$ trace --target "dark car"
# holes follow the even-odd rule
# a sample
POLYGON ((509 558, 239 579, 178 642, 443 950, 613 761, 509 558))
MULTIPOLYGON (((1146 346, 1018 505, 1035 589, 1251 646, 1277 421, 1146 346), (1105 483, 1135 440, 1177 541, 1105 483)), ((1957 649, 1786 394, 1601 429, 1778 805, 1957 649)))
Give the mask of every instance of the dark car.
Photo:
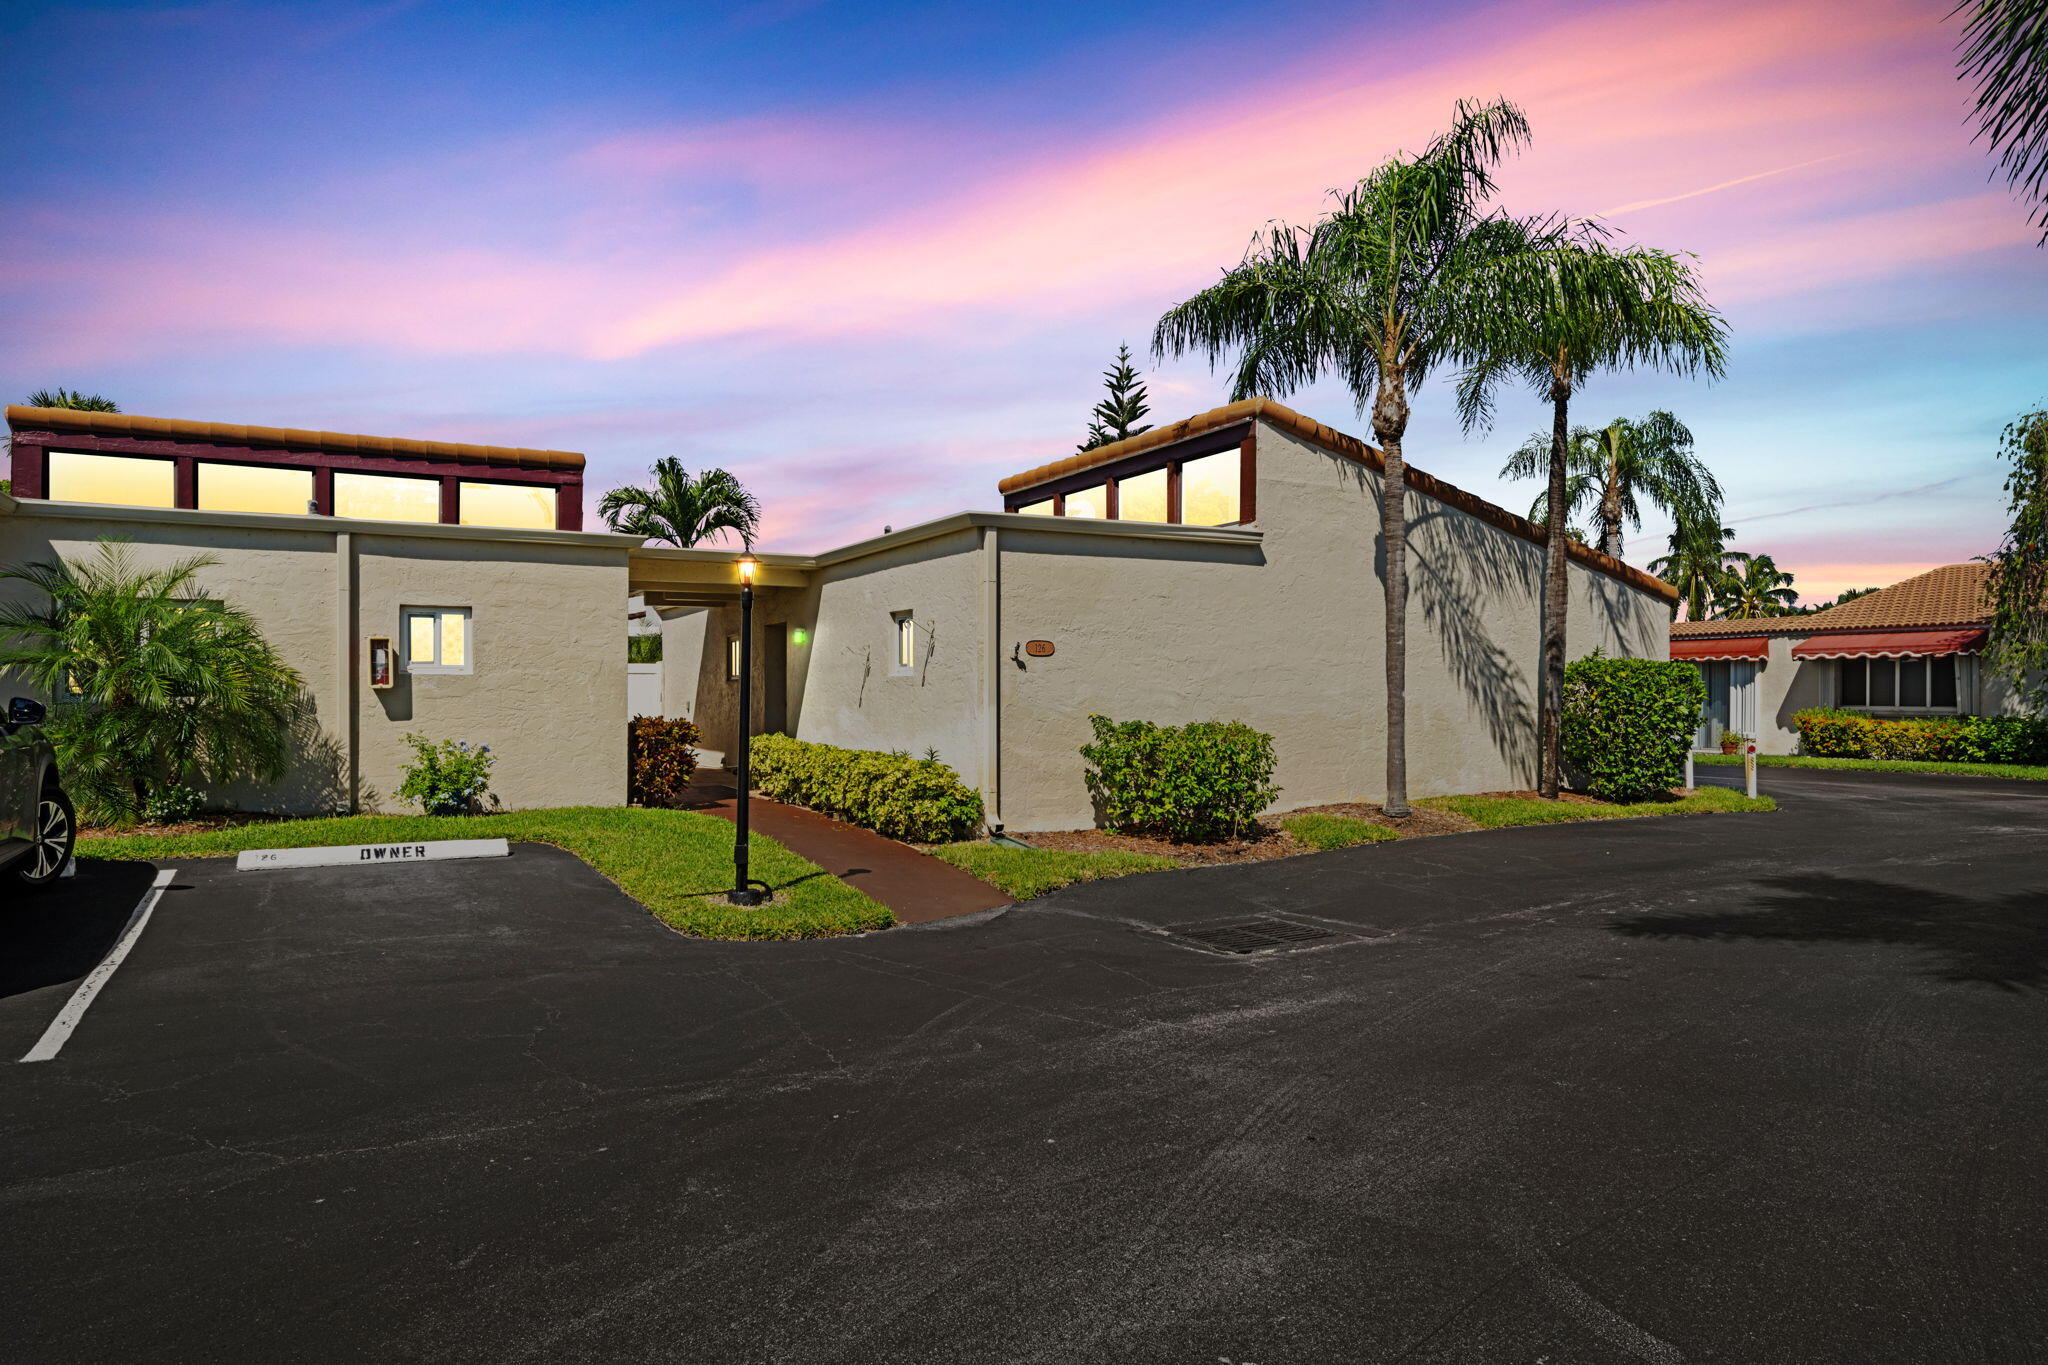
POLYGON ((72 856, 75 834, 75 811, 61 787, 54 751, 40 728, 46 714, 43 705, 19 696, 10 702, 4 723, 0 723, 0 876, 20 887, 37 890, 57 880, 72 856))

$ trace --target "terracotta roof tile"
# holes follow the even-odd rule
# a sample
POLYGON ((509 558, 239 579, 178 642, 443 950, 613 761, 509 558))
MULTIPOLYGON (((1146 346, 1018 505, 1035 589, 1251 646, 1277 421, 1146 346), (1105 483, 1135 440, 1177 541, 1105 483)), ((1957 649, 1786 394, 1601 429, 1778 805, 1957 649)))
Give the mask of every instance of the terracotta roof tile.
POLYGON ((1812 614, 1763 618, 1674 622, 1669 629, 1672 638, 1768 635, 1801 635, 1844 630, 1881 630, 1988 623, 1992 612, 1983 599, 1990 566, 1974 562, 1943 566, 1843 604, 1812 614))

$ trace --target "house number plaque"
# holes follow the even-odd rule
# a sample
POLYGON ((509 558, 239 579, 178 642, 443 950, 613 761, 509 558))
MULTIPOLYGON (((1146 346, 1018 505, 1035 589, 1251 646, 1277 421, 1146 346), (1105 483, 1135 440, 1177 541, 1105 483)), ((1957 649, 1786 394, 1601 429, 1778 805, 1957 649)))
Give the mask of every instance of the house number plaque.
POLYGON ((1053 642, 1048 640, 1032 640, 1025 643, 1025 652, 1028 656, 1036 658, 1051 657, 1055 652, 1055 646, 1053 642))

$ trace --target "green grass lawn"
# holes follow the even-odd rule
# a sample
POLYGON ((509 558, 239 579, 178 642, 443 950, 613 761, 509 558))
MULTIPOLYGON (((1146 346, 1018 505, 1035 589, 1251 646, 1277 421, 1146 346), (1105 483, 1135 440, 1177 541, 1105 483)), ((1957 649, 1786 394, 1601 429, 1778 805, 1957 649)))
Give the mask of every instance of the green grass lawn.
POLYGON ((1554 802, 1533 798, 1476 796, 1447 796, 1424 798, 1415 804, 1460 814, 1489 829, 1526 825, 1718 812, 1759 812, 1777 809, 1770 797, 1751 799, 1728 789, 1707 787, 1684 799, 1630 804, 1554 802))
POLYGON ((1179 866, 1172 858, 1121 852, 1086 852, 1022 848, 979 841, 933 846, 928 852, 978 877, 1019 900, 1030 899, 1077 882, 1096 880, 1179 866))
POLYGON ((1399 836, 1387 827, 1353 817, 1312 812, 1284 817, 1280 821, 1282 828, 1300 842, 1316 850, 1328 850, 1395 839, 1399 836))
POLYGON ((717 939, 790 939, 819 937, 886 928, 896 923, 890 910, 773 841, 755 833, 749 840, 752 874, 776 889, 772 903, 753 909, 731 906, 721 897, 732 881, 733 825, 696 812, 634 808, 580 807, 461 817, 360 816, 265 822, 177 835, 97 835, 79 839, 79 856, 159 861, 232 855, 246 849, 497 837, 556 845, 580 858, 677 931, 717 939))
MULTIPOLYGON (((1776 755, 1758 755, 1759 766, 1793 768, 1948 774, 2040 781, 2048 781, 2048 766, 1915 760, 1886 760, 1776 755)), ((1704 766, 1741 766, 1741 755, 1695 754, 1695 763, 1704 766)))

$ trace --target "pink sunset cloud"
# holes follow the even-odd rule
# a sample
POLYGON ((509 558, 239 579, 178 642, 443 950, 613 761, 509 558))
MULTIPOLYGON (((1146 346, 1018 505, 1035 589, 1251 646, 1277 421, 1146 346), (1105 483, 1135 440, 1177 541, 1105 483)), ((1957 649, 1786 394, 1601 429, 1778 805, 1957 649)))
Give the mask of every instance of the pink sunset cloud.
POLYGON ((992 314, 1027 327, 1121 300, 1163 305, 1212 279, 1268 217, 1312 218, 1327 190, 1441 126, 1455 97, 1507 92, 1531 110, 1537 144, 1505 173, 1507 201, 1517 209, 1611 208, 1619 227, 1701 254, 1709 280, 1729 302, 1745 303, 2022 245, 2025 225, 1997 192, 1960 194, 1924 182, 1921 153, 1962 135, 1944 116, 1957 100, 1925 13, 1913 5, 1754 4, 1709 10, 1674 3, 1566 13, 1533 30, 1471 21, 1455 46, 1415 35, 1402 53, 1345 49, 1291 69, 1265 68, 1219 101, 1209 88, 1195 104, 985 172, 965 137, 940 147, 929 132, 874 120, 761 119, 700 129, 628 131, 589 142, 532 171, 562 186, 560 219, 515 242, 484 232, 475 205, 451 204, 444 220, 470 240, 434 240, 432 205, 388 230, 203 215, 153 222, 115 242, 89 241, 30 263, 75 289, 59 342, 70 360, 137 352, 196 336, 477 354, 518 352, 616 358, 731 337, 872 339, 895 332, 972 337, 992 314), (824 192, 807 241, 761 241, 689 202, 700 178, 735 178, 770 194, 837 186, 849 202, 824 192), (889 184, 886 197, 850 189, 866 174, 889 184))

